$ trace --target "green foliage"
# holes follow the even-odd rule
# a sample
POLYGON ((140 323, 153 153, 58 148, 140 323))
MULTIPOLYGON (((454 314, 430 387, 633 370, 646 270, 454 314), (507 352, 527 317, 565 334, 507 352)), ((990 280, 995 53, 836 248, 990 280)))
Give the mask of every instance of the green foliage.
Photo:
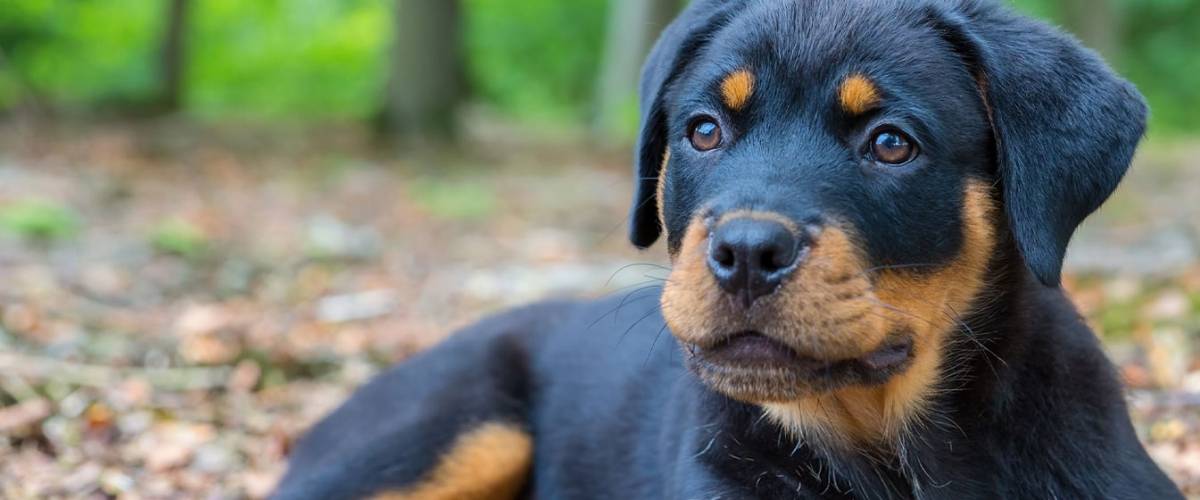
POLYGON ((1060 14, 1057 1, 1035 0, 1009 0, 1010 3, 1017 9, 1027 14, 1046 19, 1055 19, 1059 18, 1060 14))
POLYGON ((386 0, 309 1, 282 1, 205 0, 197 2, 190 39, 192 43, 189 82, 186 99, 191 110, 210 116, 247 115, 272 118, 303 117, 366 118, 374 112, 383 91, 386 55, 390 34, 390 2, 386 0))
MULTIPOLYGON (((1108 55, 1116 69, 1133 82, 1146 97, 1151 109, 1151 132, 1195 133, 1200 131, 1200 115, 1194 111, 1200 108, 1200 0, 1106 0, 1113 2, 1120 25, 1113 29, 1120 29, 1118 53, 1108 55)), ((1010 0, 1019 10, 1048 20, 1059 25, 1069 24, 1059 0, 1010 0)))
MULTIPOLYGON (((379 110, 386 80, 394 0, 192 0, 184 110, 194 115, 219 119, 244 117, 276 120, 369 119, 379 110)), ((157 90, 158 44, 164 24, 166 0, 4 0, 0 15, 0 111, 32 92, 46 102, 65 109, 116 107, 149 101, 157 90)), ((557 123, 587 119, 600 58, 608 0, 461 0, 468 74, 475 98, 518 118, 557 123)), ((1146 94, 1154 111, 1152 126, 1156 132, 1200 132, 1200 49, 1200 0, 1112 0, 1116 5, 1122 43, 1112 62, 1146 94)), ((1062 0, 1009 0, 1021 10, 1062 24, 1062 0)))
POLYGON ((0 207, 0 229, 35 243, 48 243, 67 238, 75 234, 79 227, 78 215, 68 207, 44 200, 23 200, 0 207))
POLYGON ((158 252, 189 258, 198 257, 207 251, 209 244, 207 236, 200 228, 184 220, 176 218, 171 218, 161 222, 150 232, 149 239, 151 244, 158 252))
POLYGON ((579 119, 583 117, 591 98, 599 64, 608 2, 604 0, 466 0, 466 44, 472 84, 478 94, 508 113, 527 118, 579 119))
POLYGON ((12 103, 18 85, 30 85, 46 99, 70 106, 93 106, 136 99, 155 91, 153 64, 158 21, 164 2, 153 0, 124 0, 118 3, 93 0, 6 0, 0 10, 0 45, 14 71, 0 72, 0 87, 9 88, 8 92, 0 91, 0 104, 12 103), (18 74, 25 82, 15 82, 18 74))
POLYGON ((1200 0, 1121 0, 1121 15, 1125 20, 1124 45, 1117 64, 1146 96, 1152 109, 1151 127, 1158 130, 1196 132, 1200 131, 1200 59, 1200 0))
MULTIPOLYGON (((208 117, 369 119, 377 110, 386 80, 392 0, 323 0, 289 1, 192 0, 184 106, 189 112, 208 117)), ((6 50, 15 72, 0 73, 0 109, 13 104, 20 89, 18 75, 50 102, 78 108, 93 108, 104 104, 146 101, 156 92, 157 43, 163 26, 164 0, 7 0, 0 12, 0 46, 6 50)), ((464 27, 472 89, 484 100, 511 114, 527 118, 566 120, 580 119, 590 99, 600 49, 606 8, 606 0, 523 0, 465 0, 464 27)))

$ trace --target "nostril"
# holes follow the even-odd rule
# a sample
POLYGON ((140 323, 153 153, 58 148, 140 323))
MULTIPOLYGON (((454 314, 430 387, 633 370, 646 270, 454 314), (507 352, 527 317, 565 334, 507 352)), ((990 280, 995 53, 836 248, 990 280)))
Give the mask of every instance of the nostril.
POLYGON ((736 253, 729 245, 721 244, 716 246, 712 253, 712 258, 717 265, 726 268, 733 268, 736 264, 736 253))
POLYGON ((786 266, 786 264, 779 264, 777 257, 778 253, 773 249, 766 249, 762 252, 759 265, 768 272, 777 270, 786 266))
POLYGON ((790 237, 782 241, 778 242, 778 244, 764 252, 762 263, 763 269, 768 272, 773 272, 790 267, 796 262, 799 251, 795 242, 790 237))

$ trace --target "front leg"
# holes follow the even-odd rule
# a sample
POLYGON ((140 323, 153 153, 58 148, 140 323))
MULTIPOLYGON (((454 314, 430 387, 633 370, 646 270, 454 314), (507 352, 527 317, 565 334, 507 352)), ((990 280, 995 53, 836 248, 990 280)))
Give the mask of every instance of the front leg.
POLYGON ((513 333, 528 325, 528 313, 519 312, 484 321, 436 347, 384 373, 358 390, 346 403, 324 419, 302 439, 291 458, 288 471, 274 497, 280 499, 380 498, 422 500, 449 499, 501 499, 518 497, 524 487, 532 461, 533 443, 525 425, 529 395, 527 344, 534 335, 513 333))

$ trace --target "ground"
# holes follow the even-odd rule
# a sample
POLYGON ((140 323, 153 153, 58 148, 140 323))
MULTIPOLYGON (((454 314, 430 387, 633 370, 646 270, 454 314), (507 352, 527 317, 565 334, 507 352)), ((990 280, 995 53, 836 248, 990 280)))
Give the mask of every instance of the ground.
MULTIPOLYGON (((425 153, 388 154, 352 128, 265 130, 251 125, 214 127, 166 121, 149 123, 0 124, 0 366, 0 497, 259 498, 267 494, 281 474, 293 439, 370 376, 490 311, 554 294, 594 295, 633 292, 664 277, 662 249, 638 253, 625 242, 624 223, 630 185, 627 150, 601 151, 568 134, 548 145, 523 138, 542 134, 480 131, 453 155, 425 153)), ((1083 230, 1069 258, 1067 287, 1105 340, 1129 384, 1132 414, 1153 455, 1191 495, 1200 495, 1200 283, 1200 205, 1193 198, 1200 190, 1200 144, 1155 140, 1143 153, 1117 198, 1083 230)))

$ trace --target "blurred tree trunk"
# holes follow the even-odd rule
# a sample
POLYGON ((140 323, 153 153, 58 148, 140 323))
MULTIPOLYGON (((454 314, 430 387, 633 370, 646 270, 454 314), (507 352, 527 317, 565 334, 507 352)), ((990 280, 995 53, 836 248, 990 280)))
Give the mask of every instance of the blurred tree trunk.
POLYGON ((460 4, 458 0, 397 0, 395 15, 395 31, 389 79, 380 130, 388 140, 404 143, 453 140, 456 127, 456 112, 465 94, 461 33, 460 4))
POLYGON ((661 31, 680 11, 680 0, 610 0, 603 59, 597 82, 592 125, 594 130, 608 136, 618 133, 622 125, 622 119, 636 100, 640 66, 661 31))
POLYGON ((1121 40, 1121 29, 1120 22, 1116 14, 1113 0, 1062 0, 1062 11, 1067 28, 1076 34, 1085 45, 1097 51, 1110 60, 1118 55, 1117 51, 1121 40))
POLYGON ((186 57, 186 34, 191 0, 169 0, 166 12, 166 20, 160 44, 159 77, 160 87, 155 106, 157 111, 165 113, 177 111, 180 107, 184 90, 186 57))

